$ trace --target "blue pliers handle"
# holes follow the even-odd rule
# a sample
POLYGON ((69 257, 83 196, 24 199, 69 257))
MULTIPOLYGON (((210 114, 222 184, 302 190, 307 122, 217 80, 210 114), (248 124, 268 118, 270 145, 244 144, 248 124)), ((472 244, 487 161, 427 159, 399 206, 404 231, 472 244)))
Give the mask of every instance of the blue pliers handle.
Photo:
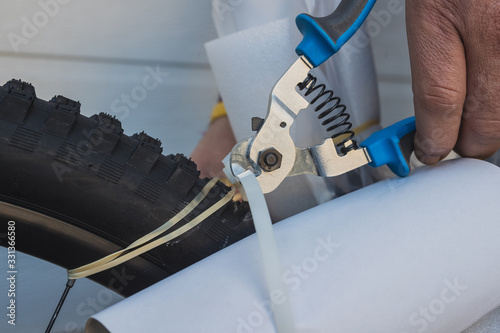
MULTIPOLYGON (((375 4, 376 0, 342 0, 335 11, 327 17, 316 18, 306 14, 297 15, 296 21, 297 27, 303 35, 303 39, 296 49, 296 53, 300 56, 304 56, 313 67, 317 67, 341 49, 344 44, 351 38, 364 22, 375 4)), ((413 141, 415 133, 415 118, 411 117, 375 133, 359 145, 366 149, 371 160, 369 165, 376 167, 388 165, 395 174, 401 177, 408 175, 410 171, 409 159, 413 148, 413 141)))
POLYGON ((415 123, 415 117, 410 117, 374 133, 367 139, 360 144, 361 147, 366 148, 371 159, 370 166, 377 167, 384 165, 388 165, 392 172, 398 176, 403 177, 407 176, 410 172, 410 166, 409 162, 411 154, 413 150, 413 145, 416 128, 415 123))
POLYGON ((304 37, 302 41, 296 48, 296 53, 300 56, 304 55, 313 67, 317 67, 341 49, 341 48, 354 34, 360 27, 366 19, 377 0, 342 0, 335 11, 328 16, 320 18, 316 18, 306 14, 301 14, 297 16, 296 21, 297 26, 304 37))

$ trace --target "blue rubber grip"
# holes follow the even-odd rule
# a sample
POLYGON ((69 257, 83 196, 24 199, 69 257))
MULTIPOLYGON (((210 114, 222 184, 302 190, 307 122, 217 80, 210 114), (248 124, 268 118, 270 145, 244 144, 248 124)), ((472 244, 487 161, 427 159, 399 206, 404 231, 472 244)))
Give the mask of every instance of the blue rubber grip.
POLYGON ((303 41, 296 47, 296 52, 299 56, 304 55, 315 68, 320 65, 334 54, 339 51, 344 44, 349 40, 360 27, 368 16, 376 1, 377 0, 342 0, 334 12, 328 16, 320 18, 316 18, 306 14, 301 14, 297 16, 296 21, 297 26, 303 36, 303 41))
POLYGON ((367 149, 372 161, 369 165, 373 167, 378 167, 384 165, 388 165, 392 172, 401 177, 407 176, 410 172, 409 158, 413 149, 413 141, 416 129, 415 122, 415 117, 410 117, 372 134, 370 137, 359 145, 367 149))

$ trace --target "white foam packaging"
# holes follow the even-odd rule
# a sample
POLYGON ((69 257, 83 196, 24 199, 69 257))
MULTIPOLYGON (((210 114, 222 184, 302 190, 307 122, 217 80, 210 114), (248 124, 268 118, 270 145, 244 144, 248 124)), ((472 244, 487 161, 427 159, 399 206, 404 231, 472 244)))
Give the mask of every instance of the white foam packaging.
MULTIPOLYGON (((500 169, 486 162, 462 159, 442 163, 434 167, 420 169, 408 178, 385 180, 304 212, 279 223, 274 227, 283 269, 283 280, 288 288, 297 332, 388 333, 438 332, 459 333, 500 305, 500 267, 497 260, 500 255, 500 230, 498 197, 500 193, 500 169)), ((269 311, 272 305, 265 286, 257 238, 253 235, 229 247, 98 314, 88 324, 88 332, 97 332, 105 326, 110 332, 276 332, 269 311)), ((282 295, 277 290, 272 299, 282 303, 282 295)))

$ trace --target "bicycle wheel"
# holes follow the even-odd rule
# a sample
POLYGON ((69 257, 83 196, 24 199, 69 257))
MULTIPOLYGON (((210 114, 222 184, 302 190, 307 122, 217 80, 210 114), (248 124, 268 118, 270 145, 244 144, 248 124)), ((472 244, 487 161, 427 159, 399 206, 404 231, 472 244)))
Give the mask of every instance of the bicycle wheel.
MULTIPOLYGON (((56 96, 48 102, 37 98, 33 86, 18 80, 11 80, 0 88, 0 215, 4 222, 11 220, 16 222, 16 250, 49 261, 65 268, 76 268, 125 247, 141 236, 155 229, 185 207, 200 191, 209 179, 201 179, 194 163, 182 155, 162 155, 161 143, 143 132, 130 137, 123 134, 120 121, 104 113, 88 118, 80 114, 80 103, 61 96, 56 96)), ((191 231, 175 239, 117 267, 88 277, 124 296, 129 296, 166 277, 253 233, 254 229, 248 205, 244 203, 230 202, 191 231)), ((203 202, 177 226, 179 227, 223 197, 230 189, 219 181, 203 202)), ((0 245, 6 247, 7 239, 0 239, 0 245)))

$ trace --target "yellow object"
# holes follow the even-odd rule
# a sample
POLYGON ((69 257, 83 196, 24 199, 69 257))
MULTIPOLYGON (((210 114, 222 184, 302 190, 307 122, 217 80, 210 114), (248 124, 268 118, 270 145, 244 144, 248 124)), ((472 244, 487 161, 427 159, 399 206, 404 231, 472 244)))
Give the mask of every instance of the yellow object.
MULTIPOLYGON (((240 202, 243 201, 243 198, 240 192, 236 192, 232 200, 236 202, 240 202)), ((230 187, 236 186, 236 184, 232 184, 227 178, 220 178, 219 181, 220 181, 227 186, 230 187)), ((236 189, 237 191, 239 190, 237 189, 236 189)))
POLYGON ((210 123, 213 123, 216 119, 227 116, 226 110, 223 102, 221 101, 215 105, 212 111, 211 117, 210 119, 210 123))
POLYGON ((173 239, 192 229, 215 212, 221 208, 232 199, 235 193, 234 188, 223 198, 188 223, 172 232, 171 232, 160 238, 153 240, 161 234, 168 230, 185 217, 206 197, 212 188, 217 183, 218 179, 214 177, 203 189, 186 207, 164 224, 155 230, 140 238, 124 249, 111 254, 103 258, 86 265, 73 269, 67 271, 68 275, 68 279, 76 279, 83 278, 116 266, 173 239))

